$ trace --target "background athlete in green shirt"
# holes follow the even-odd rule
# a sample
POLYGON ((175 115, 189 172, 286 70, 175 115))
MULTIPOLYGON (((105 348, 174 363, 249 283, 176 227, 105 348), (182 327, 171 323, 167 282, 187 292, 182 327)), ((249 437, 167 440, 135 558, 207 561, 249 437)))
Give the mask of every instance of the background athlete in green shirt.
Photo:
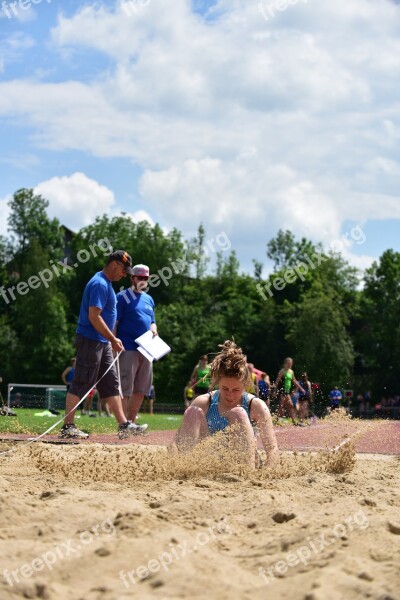
POLYGON ((209 390, 210 384, 210 374, 211 368, 208 362, 208 355, 202 355, 199 360, 198 364, 194 368, 191 377, 191 383, 194 390, 194 398, 205 393, 209 390))
POLYGON ((305 391, 296 378, 292 369, 293 365, 293 359, 289 357, 284 360, 283 367, 279 372, 275 384, 275 394, 278 393, 278 389, 282 380, 283 382, 283 387, 280 393, 281 397, 277 413, 278 417, 282 417, 287 409, 294 425, 296 423, 296 410, 291 399, 291 394, 293 385, 304 394, 305 391))

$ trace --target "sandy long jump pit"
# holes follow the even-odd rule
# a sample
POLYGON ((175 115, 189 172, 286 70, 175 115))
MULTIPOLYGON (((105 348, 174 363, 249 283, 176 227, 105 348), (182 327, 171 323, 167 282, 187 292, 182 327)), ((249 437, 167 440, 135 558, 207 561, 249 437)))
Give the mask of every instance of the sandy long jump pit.
POLYGON ((23 598, 62 600, 178 599, 182 598, 231 599, 346 600, 369 598, 373 600, 400 600, 400 423, 327 422, 312 428, 278 428, 277 439, 283 451, 279 468, 250 471, 237 463, 234 450, 221 443, 217 436, 190 455, 170 459, 163 445, 173 436, 169 432, 141 438, 142 444, 112 444, 88 442, 64 445, 38 443, 25 446, 9 441, 0 442, 0 451, 14 450, 0 457, 0 541, 1 570, 0 600, 23 598))

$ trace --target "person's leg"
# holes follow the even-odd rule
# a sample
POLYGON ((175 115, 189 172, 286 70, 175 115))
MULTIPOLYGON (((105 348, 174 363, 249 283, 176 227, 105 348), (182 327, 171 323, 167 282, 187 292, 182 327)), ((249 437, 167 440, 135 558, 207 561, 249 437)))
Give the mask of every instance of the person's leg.
POLYGON ((241 407, 236 407, 227 412, 227 416, 230 426, 233 426, 231 434, 234 436, 234 443, 236 448, 243 454, 244 464, 246 464, 252 468, 255 468, 255 458, 256 442, 253 429, 250 422, 247 412, 241 407))
MULTIPOLYGON (((64 420, 64 425, 72 425, 74 422, 74 418, 76 410, 72 410, 78 403, 81 398, 95 386, 98 376, 105 344, 77 335, 76 338, 76 364, 74 378, 70 385, 66 398, 66 416, 64 420)), ((82 403, 80 406, 82 411, 82 403)))
POLYGON ((300 420, 303 421, 307 419, 308 417, 308 402, 306 401, 302 401, 300 404, 300 408, 299 412, 300 420))
POLYGON ((128 419, 134 422, 140 410, 145 394, 149 394, 152 383, 152 364, 139 352, 133 352, 132 362, 133 366, 132 370, 133 376, 133 393, 130 397, 128 404, 128 411, 127 413, 128 419))
POLYGON ((288 404, 290 414, 290 418, 291 418, 293 424, 296 425, 297 423, 298 414, 296 408, 291 402, 290 405, 288 404))
POLYGON ((69 392, 68 391, 66 398, 66 404, 64 424, 67 425, 72 425, 74 422, 74 418, 76 410, 72 410, 78 403, 80 399, 79 397, 69 392))
POLYGON ((144 393, 134 393, 129 397, 127 416, 130 421, 135 422, 137 416, 140 410, 144 397, 144 393))
POLYGON ((149 414, 152 415, 154 414, 154 399, 150 398, 149 399, 149 414))
POLYGON ((98 385, 96 386, 100 401, 108 404, 119 425, 125 424, 127 421, 126 415, 123 409, 121 397, 119 393, 120 384, 116 366, 115 364, 110 368, 114 360, 111 348, 111 346, 106 346, 103 353, 100 364, 98 385), (104 377, 101 376, 105 373, 104 377))
POLYGON ((130 416, 130 409, 132 398, 134 375, 136 366, 135 361, 135 355, 141 353, 130 350, 125 350, 120 356, 118 360, 122 394, 122 409, 129 420, 133 422, 130 416))
POLYGON ((196 406, 190 406, 185 411, 182 424, 177 433, 174 441, 169 448, 171 452, 175 450, 184 451, 189 451, 202 440, 209 435, 208 427, 204 413, 202 409, 196 406))
POLYGON ((281 418, 284 416, 285 410, 285 397, 282 393, 279 398, 279 402, 278 406, 277 415, 280 419, 281 418))
POLYGON ((297 413, 296 409, 293 404, 293 403, 289 394, 288 393, 285 397, 285 404, 288 411, 293 424, 296 424, 296 419, 297 413))
POLYGON ((106 404, 108 404, 117 421, 119 425, 126 423, 127 419, 123 410, 122 406, 121 397, 119 396, 111 396, 101 399, 106 404))
POLYGON ((92 410, 92 406, 93 396, 90 395, 86 398, 85 403, 85 412, 89 415, 92 410))

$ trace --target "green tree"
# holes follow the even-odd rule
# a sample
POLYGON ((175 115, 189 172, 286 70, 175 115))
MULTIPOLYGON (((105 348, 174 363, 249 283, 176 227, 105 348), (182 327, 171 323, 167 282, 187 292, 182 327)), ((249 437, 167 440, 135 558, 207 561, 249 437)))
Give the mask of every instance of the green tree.
POLYGON ((302 261, 306 261, 306 257, 310 257, 318 250, 322 250, 322 246, 320 245, 315 246, 312 242, 303 237, 300 241, 296 241, 294 234, 288 230, 284 231, 279 229, 277 236, 269 241, 267 245, 267 256, 274 262, 274 271, 279 271, 286 268, 295 266, 302 261))
POLYGON ((335 385, 348 386, 352 373, 354 362, 354 351, 352 341, 347 330, 349 320, 345 310, 341 307, 339 297, 330 289, 326 289, 317 282, 312 287, 304 296, 299 304, 285 307, 287 316, 288 327, 286 337, 296 362, 296 369, 298 373, 303 370, 307 371, 312 380, 321 383, 326 390, 335 385))
MULTIPOLYGON (((26 295, 18 296, 11 306, 13 326, 17 337, 18 342, 13 355, 14 368, 13 378, 18 378, 19 382, 46 383, 60 384, 60 374, 71 357, 74 351, 72 343, 74 327, 68 326, 66 309, 67 300, 57 289, 56 285, 50 286, 41 285, 36 289, 30 289, 26 295)), ((21 269, 21 278, 24 282, 33 274, 38 273, 49 260, 49 252, 41 247, 40 243, 35 239, 30 242, 29 251, 21 269)))
POLYGON ((20 264, 29 248, 33 240, 38 241, 42 248, 47 248, 52 258, 58 259, 62 257, 63 243, 63 236, 58 219, 49 219, 46 212, 49 202, 39 195, 35 195, 32 189, 19 189, 13 196, 9 203, 9 206, 11 210, 8 222, 9 229, 13 245, 15 259, 20 264))
POLYGON ((191 239, 187 244, 187 258, 190 263, 194 265, 196 279, 201 279, 205 276, 207 269, 207 265, 209 262, 208 250, 205 245, 205 240, 206 232, 204 226, 200 223, 197 233, 197 237, 191 239))
POLYGON ((400 253, 391 249, 384 252, 382 256, 365 273, 365 285, 361 300, 360 313, 362 324, 357 336, 362 353, 365 367, 374 373, 374 390, 376 394, 399 394, 400 386, 399 366, 400 362, 400 253))

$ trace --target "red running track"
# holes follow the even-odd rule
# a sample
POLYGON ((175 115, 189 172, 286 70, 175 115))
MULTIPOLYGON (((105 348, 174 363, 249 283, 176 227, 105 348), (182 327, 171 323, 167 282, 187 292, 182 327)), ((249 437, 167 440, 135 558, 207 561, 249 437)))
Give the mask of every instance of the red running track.
MULTIPOLYGON (((354 438, 357 453, 370 453, 396 455, 400 455, 400 421, 343 421, 335 423, 324 423, 303 427, 284 426, 275 428, 278 443, 280 450, 301 451, 324 449, 332 449, 349 438, 354 438)), ((176 431, 167 430, 153 432, 126 440, 119 440, 116 434, 91 435, 87 441, 65 440, 60 440, 57 435, 49 435, 39 441, 56 444, 83 444, 92 443, 126 445, 133 444, 156 445, 167 446, 173 439, 176 431)), ((0 441, 27 441, 33 437, 25 434, 16 435, 2 433, 0 437, 0 441)))

